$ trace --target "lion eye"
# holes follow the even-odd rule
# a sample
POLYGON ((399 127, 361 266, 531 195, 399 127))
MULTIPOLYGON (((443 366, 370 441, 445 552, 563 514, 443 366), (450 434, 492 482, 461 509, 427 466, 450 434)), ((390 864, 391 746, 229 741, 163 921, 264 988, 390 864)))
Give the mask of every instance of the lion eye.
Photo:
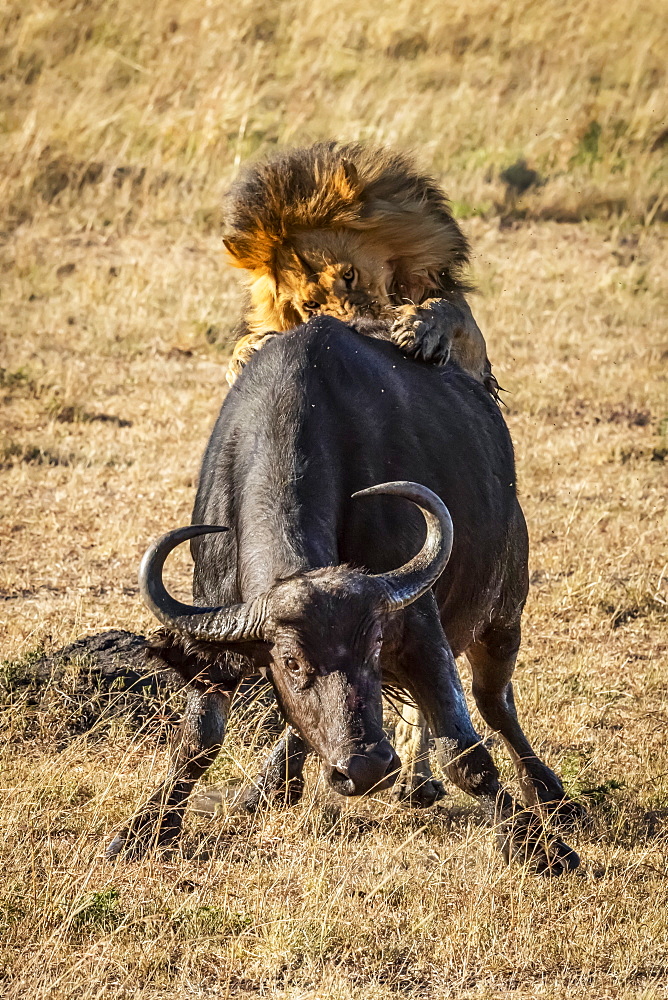
POLYGON ((304 309, 310 312, 316 312, 320 307, 320 303, 314 300, 305 300, 303 304, 304 309))
POLYGON ((356 273, 354 267, 351 266, 345 271, 342 274, 343 279, 347 282, 353 282, 356 273))

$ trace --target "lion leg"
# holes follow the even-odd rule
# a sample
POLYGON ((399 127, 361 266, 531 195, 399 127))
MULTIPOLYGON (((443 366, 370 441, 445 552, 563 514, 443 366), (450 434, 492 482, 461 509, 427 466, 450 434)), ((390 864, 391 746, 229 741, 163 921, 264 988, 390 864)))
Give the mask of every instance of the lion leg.
POLYGON ((260 349, 269 340, 275 335, 274 333, 254 332, 246 335, 239 339, 235 345, 232 355, 228 364, 226 379, 230 387, 235 383, 242 369, 252 357, 254 352, 260 349))
POLYGON ((426 721, 417 707, 404 704, 395 729, 394 740, 397 753, 402 762, 402 768, 393 787, 393 797, 404 804, 414 808, 428 808, 444 797, 446 793, 442 782, 435 778, 431 770, 429 758, 429 732, 426 721))

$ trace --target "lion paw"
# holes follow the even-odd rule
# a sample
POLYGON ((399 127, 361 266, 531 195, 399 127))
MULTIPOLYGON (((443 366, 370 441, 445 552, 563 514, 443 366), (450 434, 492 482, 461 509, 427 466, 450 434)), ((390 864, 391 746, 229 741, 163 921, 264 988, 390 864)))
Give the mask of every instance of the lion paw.
POLYGON ((235 383, 245 364, 248 359, 243 360, 238 357, 232 357, 228 363, 228 366, 226 374, 226 381, 231 388, 235 383))
POLYGON ((243 368, 250 360, 255 352, 261 349, 275 334, 271 333, 259 336, 255 334, 251 334, 244 337, 236 344, 228 365, 226 377, 229 387, 233 386, 240 374, 243 368))
POLYGON ((465 319, 460 309, 445 299, 432 299, 420 306, 410 305, 401 306, 396 311, 397 315, 390 332, 390 339, 406 354, 437 365, 445 365, 449 359, 454 338, 463 334, 465 326, 465 319))

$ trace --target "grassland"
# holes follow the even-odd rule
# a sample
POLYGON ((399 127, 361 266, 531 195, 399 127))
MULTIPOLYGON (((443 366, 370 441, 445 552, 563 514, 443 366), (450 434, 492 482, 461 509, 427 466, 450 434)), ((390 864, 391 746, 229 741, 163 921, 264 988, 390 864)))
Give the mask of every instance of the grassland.
MULTIPOLYGON (((272 997, 384 1000, 668 998, 668 629, 667 178, 668 34, 662 2, 512 2, 366 4, 165 3, 108 2, 8 3, 2 10, 0 58, 0 399, 0 658, 5 659, 0 748, 0 995, 42 999, 272 997), (120 821, 165 769, 166 745, 117 721, 78 738, 67 737, 68 683, 39 711, 14 682, 38 653, 115 625, 143 632, 153 625, 137 599, 135 568, 148 539, 188 519, 201 452, 224 392, 224 364, 241 297, 220 256, 220 196, 241 161, 274 145, 326 136, 376 139, 415 149, 448 188, 475 248, 473 305, 507 396, 507 417, 516 444, 522 499, 532 538, 532 586, 517 682, 519 710, 538 750, 590 806, 593 824, 572 838, 584 861, 581 874, 548 883, 503 866, 476 811, 455 792, 428 813, 407 813, 386 800, 333 804, 312 774, 306 798, 295 810, 251 818, 191 816, 177 852, 131 865, 103 863, 100 850, 120 821), (521 196, 500 175, 521 158, 541 179, 521 196)), ((253 734, 237 720, 211 782, 236 781, 254 768, 253 734)), ((174 589, 188 592, 189 570, 185 555, 170 570, 174 589)))

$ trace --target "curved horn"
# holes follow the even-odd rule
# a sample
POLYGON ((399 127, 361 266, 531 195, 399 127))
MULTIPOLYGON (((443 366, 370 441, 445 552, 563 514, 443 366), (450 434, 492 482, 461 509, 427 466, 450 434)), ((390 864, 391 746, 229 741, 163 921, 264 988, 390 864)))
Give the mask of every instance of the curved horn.
POLYGON ((186 540, 202 535, 229 530, 222 526, 190 525, 169 532, 153 543, 146 552, 141 562, 139 572, 139 589, 144 602, 160 622, 172 629, 192 637, 213 642, 240 642, 261 639, 265 611, 264 600, 260 597, 246 604, 208 608, 187 605, 171 597, 164 586, 162 572, 166 558, 175 547, 186 540))
POLYGON ((394 495, 410 500, 421 510, 427 525, 427 537, 420 552, 400 568, 391 573, 375 574, 374 578, 384 583, 388 597, 387 611, 397 611, 416 600, 427 591, 443 572, 451 553, 453 537, 452 521, 447 507, 435 493, 426 487, 407 480, 381 484, 355 493, 353 497, 377 495, 394 495))

